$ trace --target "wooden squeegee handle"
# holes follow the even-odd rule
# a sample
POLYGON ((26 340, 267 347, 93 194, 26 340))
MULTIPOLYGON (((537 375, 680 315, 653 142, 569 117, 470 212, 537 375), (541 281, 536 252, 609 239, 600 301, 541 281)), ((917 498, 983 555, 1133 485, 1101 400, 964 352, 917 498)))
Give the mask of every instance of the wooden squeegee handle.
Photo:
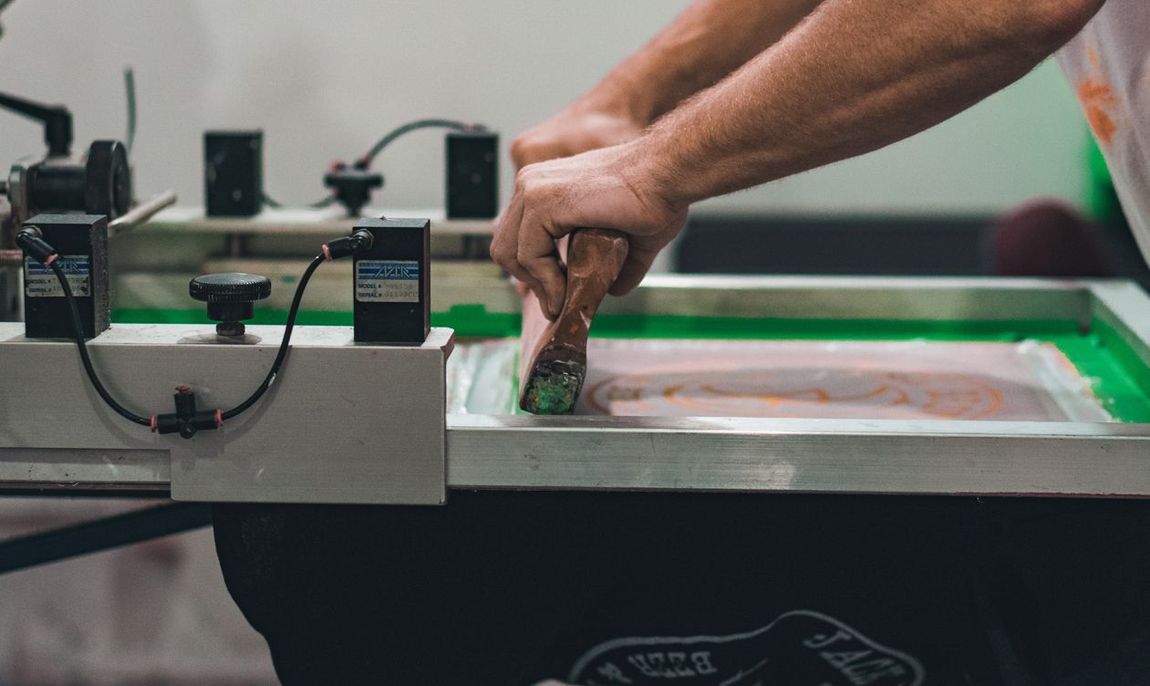
POLYGON ((568 240, 566 299, 559 315, 554 321, 547 321, 534 294, 529 294, 524 300, 520 378, 520 406, 523 410, 538 414, 566 414, 572 412, 586 376, 587 362, 587 342, 591 323, 601 303, 622 269, 628 252, 628 243, 625 234, 613 230, 586 228, 573 232, 568 240))

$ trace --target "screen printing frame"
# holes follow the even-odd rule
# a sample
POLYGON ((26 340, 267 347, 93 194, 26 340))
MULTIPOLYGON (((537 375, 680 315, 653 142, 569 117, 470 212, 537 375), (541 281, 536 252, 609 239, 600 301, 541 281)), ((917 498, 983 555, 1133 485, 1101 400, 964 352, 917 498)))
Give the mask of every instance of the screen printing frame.
MULTIPOLYGON (((1150 496, 1150 424, 939 420, 562 417, 448 415, 448 487, 460 489, 742 491, 892 494, 1097 496, 1150 496)), ((1135 356, 1139 367, 1150 367, 1150 298, 1133 283, 1117 281, 1059 281, 1028 279, 981 279, 673 276, 652 276, 628 298, 606 300, 599 315, 661 315, 784 320, 931 322, 946 325, 1074 321, 1082 334, 1103 325, 1135 356)))
MULTIPOLYGON (((446 418, 447 489, 799 492, 1150 497, 1150 424, 1113 423, 702 418, 555 417, 449 414, 446 418)), ((1082 332, 1103 324, 1132 352, 1141 368, 1150 368, 1150 297, 1128 282, 981 279, 652 276, 629 297, 607 300, 601 314, 796 320, 889 321, 954 323, 979 322, 1075 321, 1082 332)), ((52 451, 10 448, 0 450, 0 490, 42 489, 75 494, 92 491, 164 493, 171 487, 171 458, 164 450, 132 451, 110 457, 107 451, 52 451)), ((468 307, 484 307, 486 312, 513 314, 516 299, 510 286, 469 289, 468 307)), ((445 310, 441 294, 434 309, 445 310)))

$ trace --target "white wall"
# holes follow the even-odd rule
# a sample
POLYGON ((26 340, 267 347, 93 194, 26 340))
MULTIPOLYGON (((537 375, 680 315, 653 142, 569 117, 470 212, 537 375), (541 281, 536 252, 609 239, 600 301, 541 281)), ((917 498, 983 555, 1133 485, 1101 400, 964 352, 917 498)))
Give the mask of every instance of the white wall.
MULTIPOLYGON (((484 122, 503 132, 505 148, 512 135, 559 108, 675 15, 688 0, 496 0, 485 2, 430 0, 330 0, 319 2, 269 0, 17 0, 0 17, 7 31, 0 41, 0 90, 70 105, 76 116, 76 140, 84 146, 95 137, 123 137, 124 111, 120 69, 127 64, 136 67, 141 122, 134 159, 140 196, 175 186, 185 204, 201 202, 201 134, 207 128, 261 127, 265 130, 266 190, 285 202, 308 202, 324 196, 319 177, 333 158, 348 159, 364 151, 385 130, 416 117, 445 116, 484 122)), ((996 211, 1034 194, 1054 194, 1076 200, 1082 195, 1084 130, 1072 94, 1049 63, 1012 89, 918 138, 853 161, 708 203, 709 208, 726 211, 961 213, 996 211)), ((389 206, 428 207, 442 203, 442 153, 439 133, 423 132, 396 143, 377 162, 388 180, 382 202, 389 206)), ((0 168, 24 154, 42 154, 39 132, 29 124, 0 113, 0 168)))

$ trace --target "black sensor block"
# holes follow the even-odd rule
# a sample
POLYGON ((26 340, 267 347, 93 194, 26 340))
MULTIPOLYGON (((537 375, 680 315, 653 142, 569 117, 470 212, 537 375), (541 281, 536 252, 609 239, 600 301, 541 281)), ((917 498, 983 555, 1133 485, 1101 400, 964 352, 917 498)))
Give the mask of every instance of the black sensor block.
POLYGON ((488 131, 454 132, 446 135, 446 216, 450 219, 486 219, 495 217, 498 212, 498 134, 488 131))
POLYGON ((370 250, 355 255, 353 268, 354 280, 354 341, 398 345, 422 345, 430 332, 430 222, 426 219, 361 219, 352 231, 367 230, 374 236, 370 250))
POLYGON ((204 133, 204 158, 205 216, 253 216, 261 211, 263 203, 263 131, 209 131, 204 133))
MULTIPOLYGON (((45 242, 53 247, 59 256, 56 261, 65 275, 78 307, 84 338, 92 338, 108 328, 110 321, 109 283, 107 253, 108 244, 107 219, 104 215, 72 214, 39 214, 27 220, 23 226, 39 228, 45 242)), ((62 288, 53 270, 31 257, 25 257, 24 284, 25 334, 28 338, 73 338, 69 307, 62 288)))

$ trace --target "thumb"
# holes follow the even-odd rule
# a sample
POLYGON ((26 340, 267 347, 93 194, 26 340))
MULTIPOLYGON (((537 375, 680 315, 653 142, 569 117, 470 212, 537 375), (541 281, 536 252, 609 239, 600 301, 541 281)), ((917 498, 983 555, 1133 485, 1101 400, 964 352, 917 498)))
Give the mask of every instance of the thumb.
POLYGON ((545 299, 541 298, 541 304, 552 318, 557 317, 562 309, 566 296, 566 275, 560 264, 555 241, 556 237, 538 222, 530 221, 530 216, 526 216, 519 232, 518 261, 533 279, 541 286, 545 299))

